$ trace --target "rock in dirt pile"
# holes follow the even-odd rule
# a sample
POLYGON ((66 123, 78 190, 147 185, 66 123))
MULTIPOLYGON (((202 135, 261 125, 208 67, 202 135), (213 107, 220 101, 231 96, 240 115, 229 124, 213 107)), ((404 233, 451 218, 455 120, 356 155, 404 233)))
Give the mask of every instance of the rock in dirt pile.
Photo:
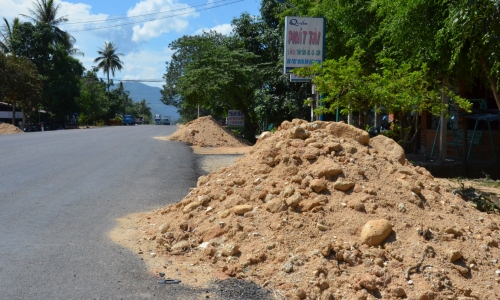
POLYGON ((219 123, 210 116, 201 117, 182 126, 173 134, 168 137, 169 140, 186 142, 193 146, 206 147, 241 147, 250 146, 249 142, 236 136, 235 134, 221 126, 219 123))
POLYGON ((193 265, 202 264, 227 275, 254 281, 271 290, 277 298, 288 299, 465 299, 498 299, 500 274, 499 227, 498 216, 479 212, 446 187, 440 186, 426 169, 413 166, 406 161, 403 149, 392 140, 382 136, 370 139, 366 132, 343 123, 294 120, 282 122, 282 131, 264 134, 249 154, 240 158, 231 166, 200 177, 197 184, 181 202, 156 211, 154 220, 157 225, 147 233, 156 246, 157 258, 166 260, 185 259, 193 265))
POLYGON ((23 131, 15 126, 11 124, 5 123, 0 123, 0 134, 8 134, 23 133, 23 131))

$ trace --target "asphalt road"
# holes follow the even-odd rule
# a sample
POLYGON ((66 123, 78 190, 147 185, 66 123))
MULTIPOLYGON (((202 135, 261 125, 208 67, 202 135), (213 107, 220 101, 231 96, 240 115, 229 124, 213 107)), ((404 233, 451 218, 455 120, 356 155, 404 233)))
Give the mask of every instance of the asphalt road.
MULTIPOLYGON (((196 186, 196 181, 201 172, 197 167, 196 157, 188 146, 182 143, 157 140, 152 137, 169 135, 176 130, 176 126, 138 126, 40 132, 0 136, 0 299, 194 299, 205 298, 208 291, 195 289, 182 285, 159 285, 154 277, 149 274, 139 256, 113 243, 106 234, 117 224, 115 220, 130 213, 150 210, 181 200, 188 192, 190 187, 196 186)), ((234 281, 229 289, 233 296, 224 297, 223 287, 213 286, 224 299, 243 299, 234 294, 234 281)), ((252 291, 260 288, 247 286, 247 300, 258 296, 252 291)))

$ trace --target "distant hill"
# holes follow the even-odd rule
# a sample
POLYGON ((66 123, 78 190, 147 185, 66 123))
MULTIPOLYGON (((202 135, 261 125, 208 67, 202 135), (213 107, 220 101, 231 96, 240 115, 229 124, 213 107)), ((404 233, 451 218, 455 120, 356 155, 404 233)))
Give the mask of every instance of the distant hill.
MULTIPOLYGON (((161 97, 160 88, 147 85, 142 83, 136 82, 124 82, 125 90, 129 92, 131 97, 134 102, 138 102, 144 99, 149 103, 148 105, 151 109, 153 114, 158 114, 170 116, 172 121, 174 121, 180 118, 179 114, 176 107, 167 105, 160 101, 161 97)), ((116 87, 118 82, 113 86, 116 87)))

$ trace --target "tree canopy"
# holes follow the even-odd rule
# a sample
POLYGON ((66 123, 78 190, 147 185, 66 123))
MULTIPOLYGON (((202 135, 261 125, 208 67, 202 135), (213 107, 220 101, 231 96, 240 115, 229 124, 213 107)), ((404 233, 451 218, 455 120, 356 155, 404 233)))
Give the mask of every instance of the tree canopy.
POLYGON ((0 81, 0 101, 14 104, 26 109, 30 109, 37 106, 41 96, 41 89, 42 87, 40 77, 37 73, 35 65, 30 61, 23 57, 17 57, 13 55, 6 55, 0 52, 0 78, 3 78, 0 81))

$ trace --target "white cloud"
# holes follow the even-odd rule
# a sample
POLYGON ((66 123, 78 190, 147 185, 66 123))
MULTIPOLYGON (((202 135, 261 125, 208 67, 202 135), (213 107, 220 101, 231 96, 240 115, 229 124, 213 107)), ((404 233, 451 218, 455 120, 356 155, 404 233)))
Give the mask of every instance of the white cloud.
POLYGON ((80 3, 72 4, 74 3, 55 1, 60 4, 59 12, 60 16, 65 16, 69 21, 63 25, 65 29, 69 31, 76 30, 80 30, 86 28, 89 26, 93 27, 102 22, 106 20, 108 16, 107 14, 90 14, 91 6, 86 4, 80 3))
POLYGON ((210 28, 201 28, 196 31, 195 32, 193 35, 199 35, 203 34, 203 32, 215 31, 221 34, 225 35, 229 35, 232 31, 232 29, 233 29, 231 24, 223 24, 210 28))
MULTIPOLYGON (((91 6, 86 4, 65 2, 58 0, 54 0, 55 5, 59 5, 58 17, 67 17, 69 21, 61 25, 61 28, 69 30, 74 29, 79 29, 83 28, 84 23, 91 21, 105 20, 108 15, 104 14, 100 14, 94 15, 90 13, 91 6)), ((34 0, 0 0, 0 6, 2 10, 0 17, 4 17, 10 21, 15 17, 19 17, 22 21, 27 21, 26 17, 20 16, 21 14, 30 15, 29 9, 34 9, 34 0)))
POLYGON ((127 16, 130 17, 156 12, 165 12, 147 16, 143 16, 133 19, 146 21, 147 20, 156 19, 153 21, 146 22, 140 25, 135 25, 133 28, 132 42, 141 42, 146 41, 172 31, 182 32, 190 23, 186 20, 190 17, 196 17, 199 15, 194 8, 190 7, 189 5, 180 3, 175 0, 143 0, 127 12, 127 16))
MULTIPOLYGON (((107 30, 85 31, 79 31, 90 27, 94 27, 98 24, 93 21, 103 21, 108 18, 108 14, 92 14, 90 5, 82 3, 73 3, 55 0, 54 4, 59 6, 57 17, 67 17, 68 22, 60 24, 60 28, 70 33, 76 40, 77 45, 74 46, 86 54, 91 52, 95 53, 97 49, 97 45, 102 45, 107 36, 112 35, 113 31, 107 30)), ((19 14, 30 15, 29 10, 34 8, 33 3, 36 0, 0 0, 0 7, 2 7, 2 14, 0 17, 4 17, 10 22, 14 17, 18 17, 24 22, 29 20, 19 14)), ((78 59, 85 63, 88 59, 85 57, 77 56, 78 59)))
MULTIPOLYGON (((170 59, 171 52, 161 51, 155 51, 141 50, 143 51, 132 52, 120 58, 124 63, 124 69, 119 73, 128 74, 122 77, 115 73, 116 77, 126 79, 155 80, 161 80, 166 70, 166 61, 170 59)), ((161 82, 157 83, 147 83, 148 85, 160 86, 164 83, 161 82)))
MULTIPOLYGON (((176 39, 180 33, 195 31, 189 21, 199 16, 197 8, 181 3, 184 0, 138 0, 129 7, 123 7, 122 11, 126 11, 128 18, 113 21, 117 16, 96 12, 89 1, 81 0, 54 0, 56 5, 60 4, 59 16, 66 16, 69 21, 61 25, 61 29, 69 32, 76 40, 75 47, 85 54, 82 56, 76 56, 88 70, 97 64, 93 62, 97 55, 97 50, 102 47, 105 41, 115 43, 119 53, 126 54, 120 57, 124 64, 124 69, 120 72, 115 73, 115 78, 148 80, 146 79, 161 79, 166 71, 166 62, 170 60, 173 52, 167 45, 168 41, 176 39), (100 26, 109 28, 94 30, 85 30, 100 26), (132 22, 144 22, 132 25, 124 25, 132 22), (121 25, 116 27, 107 27, 111 25, 121 25), (90 21, 101 21, 99 23, 90 21), (156 20, 145 22, 152 19, 156 20), (132 16, 143 15, 139 17, 132 16)), ((0 18, 5 17, 9 22, 15 17, 19 17, 24 21, 28 20, 18 15, 23 14, 29 14, 28 9, 33 8, 33 0, 0 0, 1 13, 0 18)), ((197 31, 197 35, 203 31, 214 30, 223 34, 229 34, 232 28, 230 24, 223 24, 211 28, 207 27, 197 31)), ((213 4, 213 0, 207 0, 202 7, 209 7, 213 4)), ((161 87, 162 83, 143 83, 161 87)), ((104 76, 100 70, 99 77, 104 76)), ((198 20, 206 23, 207 20, 198 20)))
MULTIPOLYGON (((18 17, 21 19, 25 18, 23 17, 18 15, 21 14, 29 14, 28 8, 32 8, 32 0, 22 0, 18 1, 8 0, 0 0, 1 13, 0 17, 5 18, 10 22, 11 22, 13 18, 18 17)), ((2 25, 4 24, 3 19, 1 21, 2 25)))

